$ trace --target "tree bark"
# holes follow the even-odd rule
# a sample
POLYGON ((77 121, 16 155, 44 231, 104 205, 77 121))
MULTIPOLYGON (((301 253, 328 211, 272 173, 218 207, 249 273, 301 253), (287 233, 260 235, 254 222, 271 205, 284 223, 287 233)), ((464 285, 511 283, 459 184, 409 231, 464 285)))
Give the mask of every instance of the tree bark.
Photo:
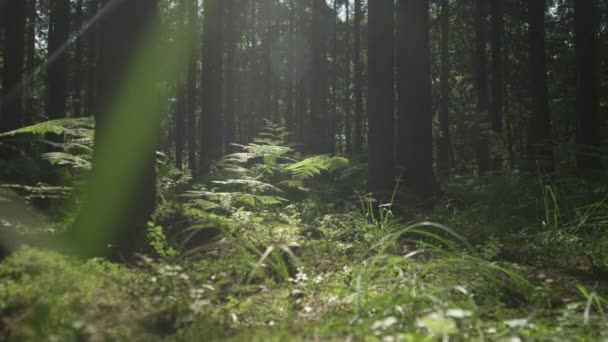
MULTIPOLYGON (((83 111, 84 115, 92 115, 95 111, 97 87, 97 70, 99 54, 99 44, 100 36, 99 25, 94 22, 85 35, 86 43, 86 62, 87 66, 85 91, 83 111)), ((87 20, 92 20, 96 16, 99 9, 99 0, 88 0, 87 3, 86 10, 87 20)))
POLYGON ((483 175, 490 170, 490 161, 488 141, 488 129, 487 125, 489 112, 489 94, 487 70, 487 53, 486 49, 487 41, 487 0, 475 0, 475 85, 477 97, 477 104, 476 109, 478 114, 477 119, 478 121, 475 134, 475 145, 478 171, 479 175, 483 175))
POLYGON ((545 43, 545 24, 546 6, 544 1, 528 0, 529 30, 530 48, 529 52, 530 56, 530 63, 532 112, 528 138, 528 157, 532 160, 538 160, 553 161, 553 156, 551 142, 550 112, 549 105, 549 97, 547 85, 547 73, 545 43))
POLYGON ((295 133, 296 129, 295 118, 295 93, 296 71, 296 67, 295 63, 296 59, 296 20, 297 12, 295 0, 290 0, 289 5, 288 34, 288 52, 287 63, 286 92, 286 100, 285 125, 289 132, 295 133))
POLYGON ((20 0, 18 1, 7 1, 4 5, 3 11, 0 15, 4 15, 4 22, 5 36, 4 40, 2 82, 3 80, 2 95, 0 106, 0 132, 10 131, 21 127, 23 123, 23 88, 21 82, 24 69, 25 45, 26 13, 25 1, 20 0))
POLYGON ((66 117, 66 110, 68 71, 68 56, 67 49, 61 52, 62 45, 66 44, 69 38, 69 34, 70 0, 52 0, 49 18, 48 51, 48 57, 49 61, 47 69, 47 102, 46 113, 49 119, 57 119, 66 117))
POLYGON ((598 169, 602 167, 600 150, 601 138, 601 120, 599 111, 600 93, 599 60, 598 21, 597 15, 598 9, 596 0, 575 0, 575 41, 577 73, 577 89, 576 96, 577 118, 577 130, 576 139, 578 147, 577 152, 577 166, 581 169, 598 169))
POLYGON ((344 120, 345 152, 350 153, 352 150, 352 114, 351 97, 352 93, 351 88, 352 79, 351 74, 351 46, 350 11, 350 0, 345 0, 345 25, 346 29, 345 54, 345 67, 346 65, 345 76, 344 113, 344 120))
MULTIPOLYGON (((26 38, 26 65, 25 69, 27 74, 29 75, 34 73, 37 66, 36 45, 36 25, 38 20, 37 9, 37 0, 27 0, 27 10, 26 8, 27 15, 26 38)), ((25 104, 24 125, 30 125, 34 123, 35 111, 35 99, 33 93, 35 88, 34 84, 27 84, 27 94, 25 100, 25 104)))
POLYGON ((237 142, 237 134, 236 111, 237 106, 235 90, 235 79, 236 75, 235 71, 236 63, 236 49, 238 45, 238 17, 236 0, 221 0, 225 2, 225 18, 230 19, 229 23, 227 19, 224 24, 225 32, 225 55, 224 78, 225 85, 224 106, 224 142, 226 151, 233 151, 232 144, 237 142))
POLYGON ((368 61, 369 72, 368 81, 369 94, 368 99, 368 191, 381 195, 387 195, 392 192, 394 184, 394 65, 394 5, 392 0, 370 0, 368 5, 369 31, 368 44, 369 48, 368 61))
MULTIPOLYGON (((504 81, 503 58, 504 15, 503 0, 491 0, 490 4, 491 8, 491 29, 492 53, 492 79, 491 86, 492 94, 490 113, 491 129, 496 135, 500 137, 502 133, 503 107, 504 103, 504 81)), ((494 154, 492 164, 492 170, 499 170, 502 166, 502 156, 494 154)))
POLYGON ((200 164, 199 173, 204 174, 209 172, 213 162, 219 159, 223 155, 222 118, 222 42, 223 0, 206 0, 204 9, 203 48, 202 54, 203 58, 201 89, 202 112, 199 125, 201 134, 200 143, 200 164))
MULTIPOLYGON (((400 0, 398 10, 399 36, 397 40, 398 48, 397 54, 398 58, 397 66, 398 72, 398 97, 399 101, 398 112, 399 121, 398 130, 398 160, 405 170, 405 182, 416 194, 426 198, 431 197, 437 188, 433 170, 432 111, 431 66, 429 31, 430 27, 429 10, 429 0, 400 0)), ((384 133, 389 135, 390 130, 384 133)))
POLYGON ((308 146, 308 152, 315 154, 324 154, 333 153, 333 138, 331 135, 331 120, 328 120, 327 104, 328 100, 328 68, 326 62, 326 39, 327 33, 326 4, 324 0, 313 0, 312 15, 312 26, 311 30, 312 36, 312 55, 310 111, 309 130, 308 135, 309 141, 308 146))
POLYGON ((298 1, 297 11, 299 40, 298 43, 300 46, 296 53, 296 59, 298 62, 296 68, 296 73, 297 77, 295 93, 295 114, 296 136, 296 141, 304 146, 308 140, 307 126, 309 105, 310 71, 310 65, 307 41, 303 37, 307 31, 306 8, 305 1, 298 1))
MULTIPOLYGON (((81 37, 77 37, 75 44, 73 62, 74 68, 73 72, 72 99, 72 113, 74 117, 82 117, 82 82, 84 71, 83 57, 84 49, 83 39, 81 37)), ((74 21, 75 31, 80 30, 84 22, 83 0, 77 0, 76 5, 76 11, 74 15, 74 21)))
MULTIPOLYGON (((108 153, 115 153, 122 156, 129 155, 121 151, 108 150, 116 138, 117 127, 113 125, 118 115, 130 115, 137 119, 145 115, 156 122, 156 114, 133 111, 118 114, 113 112, 117 97, 121 95, 117 89, 124 88, 126 78, 133 68, 133 61, 146 39, 157 18, 157 1, 124 0, 106 12, 100 22, 100 45, 98 89, 99 102, 94 111, 96 121, 95 130, 95 143, 92 178, 89 183, 93 196, 86 198, 79 219, 71 236, 78 244, 73 247, 87 249, 79 251, 86 256, 97 256, 102 253, 115 259, 129 261, 145 245, 147 222, 154 209, 156 196, 155 150, 157 145, 155 141, 143 141, 139 138, 132 138, 140 144, 127 148, 135 152, 142 161, 125 171, 119 177, 133 176, 132 188, 122 196, 120 190, 112 189, 115 175, 108 170, 114 170, 117 165, 108 165, 108 153), (100 210, 116 217, 102 217, 112 223, 93 221, 92 217, 98 216, 100 210), (109 250, 105 249, 107 244, 113 247, 109 250), (95 232, 104 228, 106 232, 95 232), (101 192, 105 195, 100 198, 101 192)), ((148 97, 143 100, 152 100, 156 93, 156 83, 147 83, 139 85, 145 89, 137 89, 138 95, 148 97)), ((125 139, 125 134, 119 134, 120 139, 125 139)), ((158 133, 152 133, 150 137, 156 137, 158 133)))
POLYGON ((450 139, 449 90, 450 69, 449 48, 449 19, 450 13, 449 4, 449 0, 441 0, 440 27, 441 32, 440 53, 440 98, 439 121, 440 128, 437 146, 437 163, 439 171, 446 172, 451 167, 450 162, 450 139))
MULTIPOLYGON (((192 174, 196 174, 197 170, 196 156, 197 144, 197 87, 196 73, 197 73, 198 54, 196 48, 192 47, 189 52, 188 59, 187 86, 187 101, 186 105, 187 121, 188 162, 189 168, 192 174)), ((188 29, 193 41, 197 42, 199 21, 198 12, 198 0, 188 0, 188 29)))
POLYGON ((363 93, 363 68, 361 38, 361 24, 363 17, 363 13, 361 0, 355 0, 353 36, 354 36, 354 58, 353 62, 354 66, 354 94, 355 110, 354 114, 353 149, 353 153, 361 153, 363 146, 363 93))

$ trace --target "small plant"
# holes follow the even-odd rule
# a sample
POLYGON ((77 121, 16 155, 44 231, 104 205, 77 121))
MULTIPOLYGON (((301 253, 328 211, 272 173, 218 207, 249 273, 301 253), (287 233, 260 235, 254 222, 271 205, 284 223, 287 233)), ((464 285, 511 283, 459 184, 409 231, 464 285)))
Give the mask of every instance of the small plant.
POLYGON ((169 242, 168 242, 163 229, 161 226, 158 226, 151 222, 148 222, 148 227, 147 236, 150 246, 157 255, 163 258, 171 258, 177 256, 177 252, 174 248, 170 246, 169 242))

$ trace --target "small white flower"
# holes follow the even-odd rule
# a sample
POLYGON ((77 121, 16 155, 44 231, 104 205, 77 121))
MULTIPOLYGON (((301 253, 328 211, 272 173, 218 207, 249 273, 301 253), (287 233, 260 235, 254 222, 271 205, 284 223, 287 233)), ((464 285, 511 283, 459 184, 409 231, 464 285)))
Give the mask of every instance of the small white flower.
POLYGON ((458 318, 462 318, 469 317, 473 315, 472 311, 468 310, 456 309, 448 309, 445 314, 447 317, 458 318))
POLYGON ((372 324, 371 328, 372 330, 376 330, 380 329, 385 330, 387 329, 398 322, 397 318, 393 316, 389 316, 384 319, 376 321, 372 324))
POLYGON ((197 300, 195 301, 189 305, 190 310, 197 314, 202 312, 203 308, 211 303, 210 302, 209 300, 197 300))

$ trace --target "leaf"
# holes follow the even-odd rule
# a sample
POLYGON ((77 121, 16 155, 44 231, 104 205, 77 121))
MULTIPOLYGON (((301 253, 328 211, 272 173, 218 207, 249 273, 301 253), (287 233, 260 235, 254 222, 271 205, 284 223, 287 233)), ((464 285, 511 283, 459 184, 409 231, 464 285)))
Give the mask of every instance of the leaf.
POLYGON ((53 134, 58 135, 64 135, 77 137, 81 137, 85 134, 83 128, 89 131, 91 131, 94 125, 94 119, 90 116, 85 118, 72 118, 53 120, 43 122, 0 134, 0 138, 11 137, 24 134, 39 135, 53 134))
POLYGON ((290 165, 285 168, 288 171, 292 172, 294 178, 302 181, 308 179, 325 171, 332 171, 349 165, 349 160, 342 157, 333 157, 326 155, 320 155, 311 157, 290 165))
POLYGON ((69 166, 78 169, 91 170, 92 166, 91 162, 81 157, 67 153, 61 152, 50 152, 42 155, 43 158, 47 160, 54 165, 69 166))

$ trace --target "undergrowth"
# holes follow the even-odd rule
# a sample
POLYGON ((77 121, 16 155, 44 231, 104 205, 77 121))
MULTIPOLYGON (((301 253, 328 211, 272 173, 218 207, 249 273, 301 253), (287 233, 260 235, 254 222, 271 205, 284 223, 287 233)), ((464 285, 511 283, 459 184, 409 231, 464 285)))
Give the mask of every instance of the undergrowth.
MULTIPOLYGON (((197 183, 188 172, 172 168, 169 156, 158 155, 159 191, 158 206, 148 226, 149 249, 141 255, 136 265, 122 266, 101 260, 85 261, 43 248, 22 247, 0 264, 0 340, 144 340, 246 340, 263 341, 356 340, 375 341, 488 340, 608 340, 606 269, 608 265, 608 184, 573 179, 566 176, 511 173, 483 178, 453 176, 443 181, 446 196, 431 210, 402 211, 393 203, 380 203, 362 191, 362 163, 336 156, 302 156, 290 143, 286 129, 270 123, 264 132, 248 145, 234 145, 235 151, 216 164, 209 178, 197 183)), ((14 213, 2 221, 3 229, 22 233, 40 225, 57 236, 70 221, 69 215, 48 219, 22 220, 34 212, 36 189, 27 189, 25 184, 11 184, 0 190, 0 209, 14 213)), ((89 170, 63 154, 57 163, 78 180, 89 170)), ((89 161, 89 156, 65 147, 64 153, 89 161)), ((80 184, 72 181, 68 192, 64 197, 77 193, 80 184)), ((20 133, 38 135, 43 126, 20 133)), ((400 198, 403 188, 397 188, 395 198, 400 198)))

